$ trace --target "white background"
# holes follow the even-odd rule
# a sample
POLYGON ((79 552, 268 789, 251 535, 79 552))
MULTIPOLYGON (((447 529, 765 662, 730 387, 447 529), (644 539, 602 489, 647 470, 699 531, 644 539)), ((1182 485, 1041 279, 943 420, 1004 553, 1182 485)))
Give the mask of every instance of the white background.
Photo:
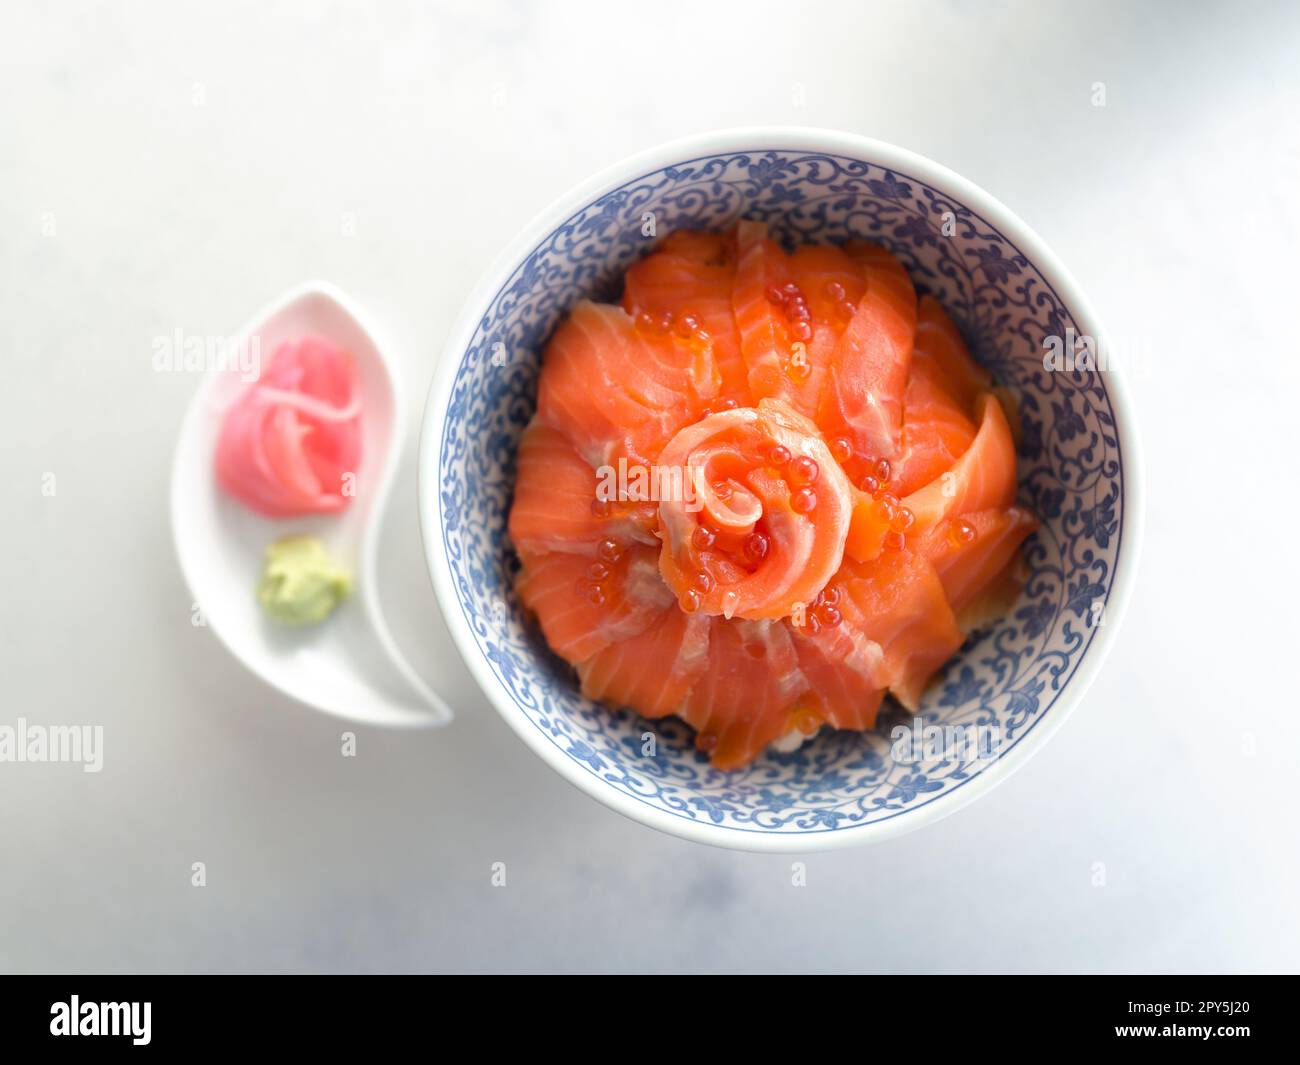
POLYGON ((1297 249, 1300 245, 1300 9, 1293 5, 711 3, 195 4, 160 1, 109 6, 6 2, 0 15, 0 566, 0 721, 103 724, 106 765, 97 776, 68 765, 0 764, 0 968, 7 970, 1294 970, 1300 968, 1296 570, 1297 249), (414 430, 444 337, 476 277, 532 213, 605 164, 666 139, 719 126, 762 123, 828 125, 893 141, 941 161, 988 189, 1034 226, 1076 274, 1116 338, 1145 352, 1133 381, 1147 462, 1147 536, 1135 600, 1114 653, 1085 703, 1045 749, 1000 789, 935 827, 876 848, 811 856, 806 888, 791 886, 790 858, 713 851, 628 823, 570 787, 523 747, 478 692, 446 640, 416 531, 414 430), (357 758, 340 757, 340 723, 286 702, 246 674, 191 616, 165 515, 170 454, 195 378, 151 372, 152 338, 175 331, 227 335, 285 287, 317 275, 337 281, 376 317, 403 357, 412 430, 384 545, 381 586, 399 642, 460 711, 452 728, 420 734, 361 731, 357 758), (489 886, 491 862, 507 862, 508 887, 489 886), (207 863, 207 887, 191 887, 193 861, 207 863), (41 495, 43 473, 57 474, 57 496, 41 495))

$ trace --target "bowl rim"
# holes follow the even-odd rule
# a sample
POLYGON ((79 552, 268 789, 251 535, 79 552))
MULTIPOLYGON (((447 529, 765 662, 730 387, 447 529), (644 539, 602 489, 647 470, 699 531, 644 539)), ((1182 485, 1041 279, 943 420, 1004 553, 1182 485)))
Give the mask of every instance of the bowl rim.
POLYGON ((1025 254, 1061 298, 1083 330, 1105 350, 1110 350, 1109 337, 1080 285, 1037 233, 1000 201, 960 174, 911 150, 855 133, 811 127, 747 126, 705 132, 663 143, 615 162, 579 184, 538 212, 487 268, 465 302, 445 344, 430 385, 418 445, 418 510, 426 562, 439 606, 462 659, 491 704, 529 748, 571 784, 631 820, 684 839, 740 850, 773 853, 807 853, 882 841, 908 833, 953 814, 1001 783, 1049 741, 1082 701, 1114 644, 1133 593, 1144 525, 1142 452, 1123 367, 1107 369, 1107 391, 1122 446, 1124 471, 1121 542, 1106 608, 1106 625, 1100 628, 1048 712, 1005 754, 960 787, 899 817, 827 832, 756 833, 677 817, 639 802, 579 767, 526 720, 504 691, 482 655, 459 605, 442 540, 442 512, 438 486, 446 411, 461 360, 480 325, 485 308, 522 261, 564 221, 597 198, 642 175, 701 156, 772 150, 817 152, 854 158, 910 175, 946 192, 984 217, 1025 254))

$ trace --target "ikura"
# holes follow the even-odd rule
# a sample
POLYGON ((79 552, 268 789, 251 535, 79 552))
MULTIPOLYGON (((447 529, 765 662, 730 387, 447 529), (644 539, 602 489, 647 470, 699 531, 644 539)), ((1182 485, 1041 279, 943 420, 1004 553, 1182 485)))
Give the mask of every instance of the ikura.
POLYGON ((789 378, 797 384, 801 384, 811 376, 812 369, 805 355, 798 355, 789 361, 786 371, 789 378))
POLYGON ((797 711, 791 724, 805 735, 810 735, 816 732, 821 726, 824 719, 812 707, 802 706, 797 711))
POLYGON ((956 544, 968 544, 973 542, 977 536, 976 528, 968 521, 960 518, 951 522, 950 529, 950 536, 956 544))
POLYGON ((748 534, 744 542, 743 550, 747 559, 754 563, 759 563, 766 557, 770 548, 770 538, 764 533, 757 530, 748 534))
POLYGON ((673 328, 677 335, 685 339, 689 338, 699 332, 701 328, 700 321, 695 315, 688 313, 678 318, 673 328))
POLYGON ((644 311, 636 316, 636 326, 643 333, 654 336, 661 336, 668 333, 674 326, 674 315, 670 312, 665 312, 658 314, 653 314, 644 311))
POLYGON ((838 587, 827 587, 822 589, 805 614, 807 625, 811 631, 816 632, 823 628, 833 628, 841 624, 843 616, 838 607, 841 594, 838 587))
POLYGON ((805 455, 795 458, 790 464, 790 474, 793 481, 799 484, 810 485, 816 481, 820 472, 820 468, 815 460, 805 455))

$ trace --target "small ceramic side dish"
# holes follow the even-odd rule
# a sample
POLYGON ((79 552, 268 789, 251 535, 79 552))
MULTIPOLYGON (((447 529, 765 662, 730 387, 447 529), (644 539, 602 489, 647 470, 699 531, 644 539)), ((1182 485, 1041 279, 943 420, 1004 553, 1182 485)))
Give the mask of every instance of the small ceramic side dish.
POLYGON ((184 421, 172 467, 171 516, 176 550, 199 617, 245 666, 275 688, 307 705, 363 724, 418 727, 447 723, 451 711, 406 662, 390 634, 377 597, 376 570, 379 532, 405 434, 397 370, 353 303, 335 287, 318 281, 295 288, 260 313, 232 343, 230 349, 257 354, 257 360, 228 358, 209 369, 184 421), (218 487, 214 465, 218 437, 225 411, 250 383, 250 378, 284 340, 294 341, 309 333, 331 339, 355 359, 362 409, 362 456, 351 505, 339 513, 272 521, 253 512, 218 487), (316 536, 354 576, 352 597, 323 623, 303 629, 280 627, 263 615, 254 593, 268 543, 290 534, 316 536))

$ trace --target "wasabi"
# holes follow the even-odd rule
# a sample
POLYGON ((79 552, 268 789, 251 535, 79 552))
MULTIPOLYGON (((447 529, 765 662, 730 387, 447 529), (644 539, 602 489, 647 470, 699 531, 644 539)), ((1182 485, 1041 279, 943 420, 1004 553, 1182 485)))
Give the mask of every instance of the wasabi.
POLYGON ((256 589, 257 599, 269 617, 279 623, 289 625, 307 625, 323 621, 351 591, 351 575, 332 560, 323 544, 313 536, 291 536, 276 541, 267 546, 265 568, 256 589))

